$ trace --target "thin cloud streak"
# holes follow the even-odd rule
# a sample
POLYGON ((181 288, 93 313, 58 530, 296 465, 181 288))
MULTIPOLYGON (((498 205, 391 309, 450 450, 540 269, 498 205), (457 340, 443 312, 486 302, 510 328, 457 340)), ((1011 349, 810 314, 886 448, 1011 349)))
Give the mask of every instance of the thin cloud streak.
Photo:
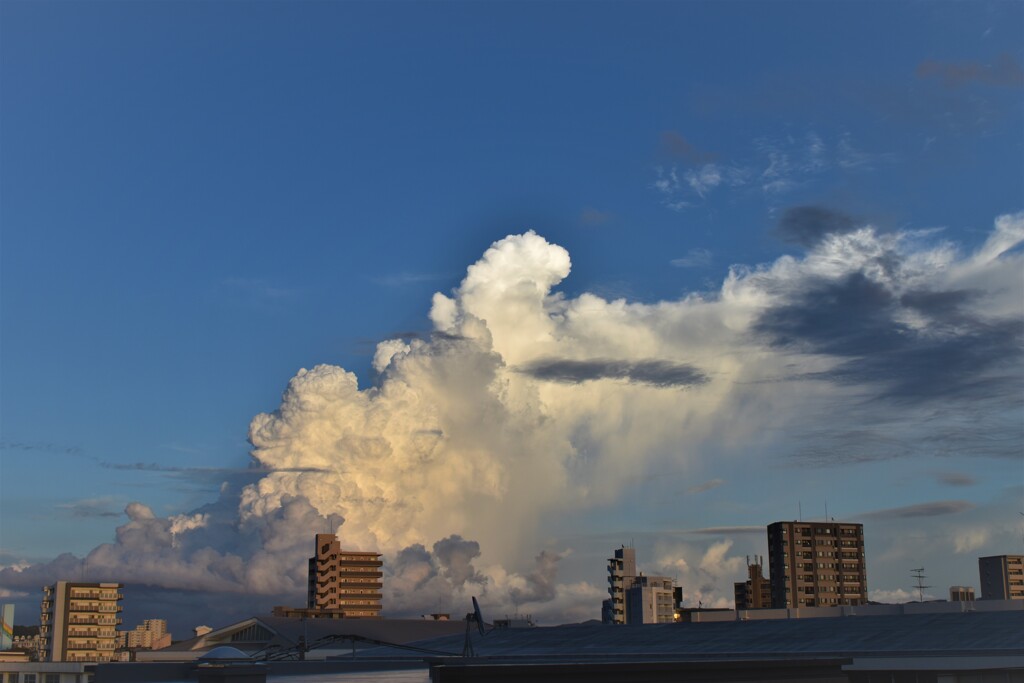
POLYGON ((856 516, 856 518, 882 520, 941 516, 961 513, 975 508, 975 504, 962 500, 954 500, 950 501, 937 501, 875 511, 866 513, 856 516))

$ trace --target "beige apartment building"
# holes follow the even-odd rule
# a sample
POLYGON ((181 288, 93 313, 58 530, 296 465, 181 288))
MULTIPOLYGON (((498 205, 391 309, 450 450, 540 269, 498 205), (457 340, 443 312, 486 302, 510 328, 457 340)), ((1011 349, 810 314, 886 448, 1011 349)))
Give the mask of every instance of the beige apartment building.
POLYGON ((1011 600, 1024 599, 1024 555, 999 555, 979 558, 979 571, 981 595, 982 600, 1011 600))
POLYGON ((673 623, 675 619, 675 612, 673 600, 674 592, 673 578, 663 576, 646 576, 640 573, 626 590, 626 603, 627 623, 631 625, 661 623, 673 623))
POLYGON ((868 600, 867 578, 863 528, 861 524, 827 522, 793 522, 775 522, 768 527, 769 564, 772 604, 776 608, 822 607, 866 604, 868 600))
POLYGON ((118 614, 123 609, 119 603, 124 597, 120 592, 122 583, 77 583, 59 581, 54 585, 44 587, 41 608, 40 642, 42 660, 52 662, 108 662, 112 660, 118 639, 116 628, 121 622, 118 614))
POLYGON ((335 534, 315 534, 316 554, 309 559, 307 606, 304 616, 343 618, 380 618, 382 595, 381 553, 362 551, 343 550, 335 534))
POLYGON ((131 650, 141 649, 152 650, 158 650, 170 645, 172 641, 172 636, 167 630, 166 620, 160 619, 147 619, 140 625, 136 626, 134 630, 128 631, 122 631, 118 633, 118 647, 131 650))

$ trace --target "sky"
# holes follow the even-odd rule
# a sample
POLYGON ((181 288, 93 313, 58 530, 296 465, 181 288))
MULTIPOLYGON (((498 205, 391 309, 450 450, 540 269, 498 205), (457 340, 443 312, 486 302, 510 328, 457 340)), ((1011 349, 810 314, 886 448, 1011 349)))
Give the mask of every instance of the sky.
POLYGON ((1024 47, 1024 5, 1014 2, 93 2, 0 2, 0 596, 16 604, 18 624, 38 623, 39 587, 59 579, 125 582, 125 626, 166 617, 177 639, 201 623, 220 626, 281 604, 302 605, 313 533, 337 530, 344 546, 384 553, 386 615, 461 612, 475 594, 490 613, 530 612, 543 625, 599 618, 612 549, 633 543, 643 572, 675 577, 689 604, 728 606, 748 556, 767 554, 765 525, 778 520, 831 518, 865 524, 870 597, 891 603, 914 599, 912 569, 924 567, 931 596, 944 598, 950 585, 977 585, 977 556, 1024 552, 1024 47))

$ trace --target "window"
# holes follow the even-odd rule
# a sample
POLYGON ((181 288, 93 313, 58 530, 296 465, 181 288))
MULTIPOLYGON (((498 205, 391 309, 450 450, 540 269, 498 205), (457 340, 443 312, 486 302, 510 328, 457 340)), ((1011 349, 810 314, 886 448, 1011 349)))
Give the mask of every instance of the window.
POLYGON ((46 683, 60 683, 60 674, 54 673, 46 673, 44 681, 46 683))
POLYGON ((25 673, 22 678, 22 683, 37 683, 37 678, 35 673, 25 673))

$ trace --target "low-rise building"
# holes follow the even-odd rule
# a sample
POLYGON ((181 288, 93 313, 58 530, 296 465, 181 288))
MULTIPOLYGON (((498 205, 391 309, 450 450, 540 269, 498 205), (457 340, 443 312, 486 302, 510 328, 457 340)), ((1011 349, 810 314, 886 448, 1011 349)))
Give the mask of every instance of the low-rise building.
POLYGON ((949 598, 950 602, 973 602, 975 599, 975 592, 973 587, 969 586, 951 586, 949 590, 949 598))

